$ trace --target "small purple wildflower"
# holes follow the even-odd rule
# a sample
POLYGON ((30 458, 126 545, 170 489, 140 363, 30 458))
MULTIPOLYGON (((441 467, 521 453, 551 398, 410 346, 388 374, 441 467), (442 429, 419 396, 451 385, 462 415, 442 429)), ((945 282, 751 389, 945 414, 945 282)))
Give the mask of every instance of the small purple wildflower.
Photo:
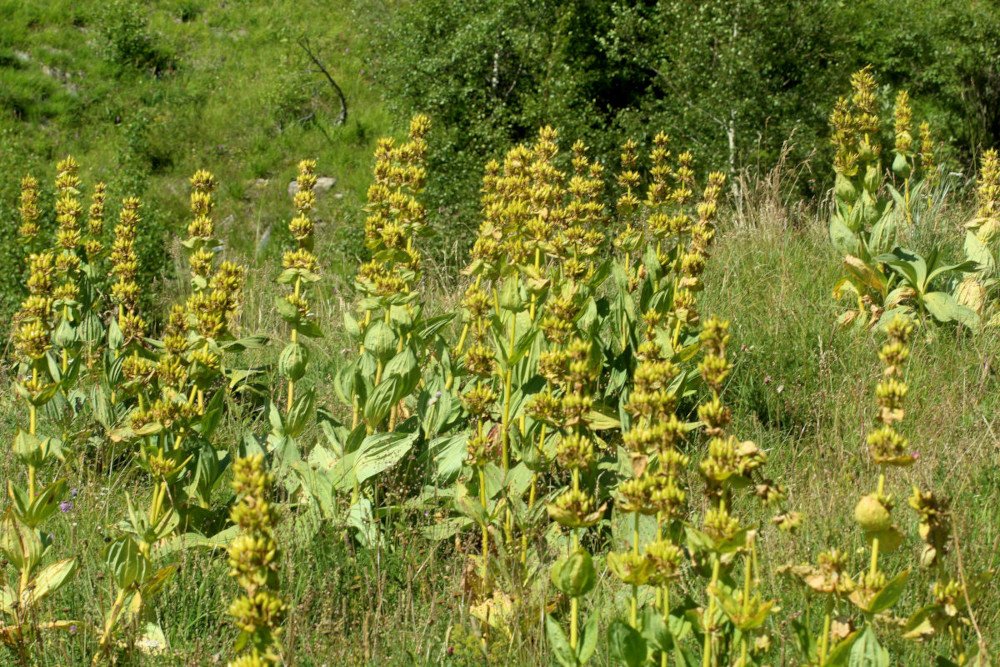
POLYGON ((75 498, 77 496, 78 492, 79 491, 75 488, 71 488, 70 493, 71 498, 75 498))
POLYGON ((69 500, 65 500, 67 501, 62 501, 59 505, 59 509, 64 513, 70 512, 73 508, 73 502, 69 500))

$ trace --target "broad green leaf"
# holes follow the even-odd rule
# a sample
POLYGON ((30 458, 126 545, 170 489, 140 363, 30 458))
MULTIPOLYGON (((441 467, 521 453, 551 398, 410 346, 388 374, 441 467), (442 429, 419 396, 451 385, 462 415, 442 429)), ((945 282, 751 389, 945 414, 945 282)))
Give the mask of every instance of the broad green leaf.
POLYGON ((843 221, 839 216, 835 216, 831 218, 830 229, 830 234, 831 240, 834 246, 841 255, 853 255, 857 254, 859 243, 858 237, 843 221))
POLYGON ((125 589, 138 582, 142 582, 145 578, 150 565, 147 558, 141 554, 135 541, 129 537, 123 537, 111 543, 106 550, 105 558, 107 565, 111 568, 115 582, 119 589, 125 589))
POLYGON ((396 336, 391 327, 381 320, 377 320, 368 327, 365 333, 364 342, 365 350, 376 356, 378 358, 387 359, 396 351, 396 336))
POLYGON ((611 625, 608 632, 610 655, 615 665, 624 665, 628 667, 640 667, 645 664, 647 655, 646 641, 638 631, 620 620, 616 620, 611 625))
POLYGON ((356 537, 361 545, 372 550, 378 545, 380 533, 378 523, 373 514, 371 502, 366 498, 361 498, 349 508, 347 523, 356 530, 356 537))
POLYGON ((596 650, 599 632, 597 613, 590 613, 582 629, 580 640, 578 647, 577 659, 581 665, 587 663, 594 654, 596 650))
POLYGON ((45 546, 38 531, 27 527, 15 518, 11 510, 7 510, 0 524, 0 552, 16 569, 32 571, 38 564, 45 550, 45 546))
POLYGON ((315 403, 315 390, 311 387, 307 390, 299 393, 295 398, 293 406, 285 418, 285 434, 290 437, 295 437, 301 434, 305 428, 313 414, 315 403))
POLYGON ((980 265, 989 273, 995 268, 996 262, 992 252, 979 238, 975 233, 967 230, 964 247, 965 253, 967 257, 980 265))
POLYGON ((452 538, 457 534, 471 527, 473 523, 470 519, 463 517, 453 517, 448 519, 426 526, 421 529, 421 534, 426 538, 433 541, 441 541, 452 538))
POLYGON ((892 607, 898 600, 905 588, 910 572, 909 570, 904 570, 887 583, 885 587, 877 594, 873 597, 869 604, 868 612, 872 614, 878 614, 892 607))
POLYGON ((427 319, 422 321, 416 333, 417 340, 426 341, 435 335, 455 318, 454 314, 447 314, 427 319))
POLYGON ((21 601, 27 604, 32 604, 36 603, 63 586, 75 572, 77 567, 77 559, 64 559, 51 564, 44 568, 34 579, 33 588, 25 593, 32 599, 21 601))
POLYGON ((557 559, 551 568, 551 580, 556 588, 571 598, 581 597, 591 590, 596 582, 596 573, 591 556, 586 550, 579 548, 570 555, 557 559))
POLYGON ((878 294, 884 295, 888 287, 888 281, 884 274, 877 268, 877 265, 870 265, 863 260, 852 255, 848 255, 843 259, 845 267, 850 275, 857 284, 864 286, 878 294))
POLYGON ((977 328, 979 323, 979 316, 969 308, 958 303, 951 295, 944 292, 931 292, 924 295, 922 302, 930 314, 942 322, 956 321, 970 328, 977 328))
POLYGON ((361 328, 358 322, 347 309, 343 313, 345 331, 350 337, 355 338, 361 335, 361 328))
POLYGON ((152 548, 155 560, 160 560, 173 554, 193 549, 202 549, 215 550, 226 549, 233 538, 238 535, 240 529, 236 526, 231 526, 209 537, 196 533, 189 532, 174 536, 160 542, 152 548))
POLYGON ((596 405, 594 409, 589 412, 586 418, 589 428, 594 431, 609 430, 622 428, 620 422, 611 409, 603 405, 596 405))
POLYGON ((869 249, 872 254, 880 254, 886 252, 892 248, 896 235, 896 220, 891 208, 872 227, 868 240, 868 245, 869 249))
POLYGON ((446 482, 454 479, 464 464, 467 453, 467 445, 470 434, 467 430, 457 434, 437 438, 428 443, 428 451, 434 464, 435 476, 440 481, 446 482))
POLYGON ((562 628, 559 623, 550 615, 546 615, 546 637, 551 651, 557 662, 563 667, 577 667, 578 663, 577 657, 570 645, 562 628))
POLYGON ((852 647, 848 663, 848 667, 889 667, 890 663, 888 652, 880 644, 871 625, 866 625, 852 647))
POLYGON ((61 499, 65 497, 67 484, 65 480, 58 480, 43 488, 29 507, 22 519, 26 525, 33 528, 38 526, 58 509, 61 499))
POLYGON ((395 374, 383 378, 367 398, 365 402, 364 411, 365 420, 374 428, 381 424, 388 416, 392 408, 398 401, 397 396, 403 383, 403 379, 395 374))
POLYGON ((419 436, 419 432, 406 433, 397 431, 389 433, 378 433, 367 437, 362 443, 357 455, 354 465, 354 474, 359 484, 367 480, 395 466, 412 448, 419 436))
POLYGON ((845 667, 851 658, 852 650, 854 646, 861 634, 860 631, 854 631, 831 648, 825 664, 830 667, 845 667))
POLYGON ((14 590, 4 583, 0 583, 0 614, 11 615, 13 611, 14 602, 16 597, 14 590))

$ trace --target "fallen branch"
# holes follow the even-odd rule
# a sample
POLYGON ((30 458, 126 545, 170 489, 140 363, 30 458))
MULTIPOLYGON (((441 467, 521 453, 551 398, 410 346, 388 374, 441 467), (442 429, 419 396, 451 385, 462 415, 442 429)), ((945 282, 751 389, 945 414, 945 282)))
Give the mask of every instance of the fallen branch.
POLYGON ((301 47, 330 83, 341 104, 341 110, 335 121, 335 125, 345 125, 348 113, 346 98, 342 90, 327 69, 314 53, 305 37, 301 37, 298 42, 301 47))

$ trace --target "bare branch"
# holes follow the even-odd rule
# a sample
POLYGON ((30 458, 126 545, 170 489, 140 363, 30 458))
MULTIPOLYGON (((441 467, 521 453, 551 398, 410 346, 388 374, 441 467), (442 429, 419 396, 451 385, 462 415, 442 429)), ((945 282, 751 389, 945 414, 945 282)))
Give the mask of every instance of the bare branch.
POLYGON ((341 106, 341 110, 335 121, 335 125, 345 125, 348 113, 346 98, 342 90, 327 69, 314 53, 310 46, 307 37, 301 37, 297 42, 329 82, 339 99, 341 106))

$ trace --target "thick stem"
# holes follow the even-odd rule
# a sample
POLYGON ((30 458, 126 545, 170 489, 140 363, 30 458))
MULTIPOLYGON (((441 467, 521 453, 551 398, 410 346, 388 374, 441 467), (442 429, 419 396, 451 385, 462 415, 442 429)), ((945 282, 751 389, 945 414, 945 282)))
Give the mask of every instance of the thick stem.
MULTIPOLYGON (((638 585, 632 584, 631 588, 630 611, 630 624, 633 628, 638 629, 638 585)), ((639 556, 639 543, 640 539, 639 528, 639 524, 640 516, 638 512, 633 512, 633 526, 632 545, 634 555, 639 556)))
MULTIPOLYGON (((877 537, 874 537, 872 541, 872 549, 870 569, 870 574, 873 578, 878 571, 879 541, 877 537)), ((881 473, 879 477, 877 489, 877 494, 880 498, 883 494, 885 481, 885 474, 881 473)))
MULTIPOLYGON (((482 548, 482 577, 484 588, 488 585, 489 539, 488 525, 485 522, 482 526, 482 534, 481 538, 482 548)), ((485 511, 487 502, 486 493, 486 484, 485 479, 484 468, 481 464, 478 469, 479 487, 479 495, 480 503, 485 511)))
MULTIPOLYGON (((714 632, 715 597, 710 594, 704 620, 705 634, 704 639, 702 667, 711 667, 713 663, 714 646, 712 633, 714 632)), ((710 588, 714 589, 718 582, 720 567, 720 562, 718 557, 714 557, 713 564, 712 576, 710 584, 710 588)))
POLYGON ((830 634, 832 623, 832 614, 833 600, 829 599, 826 605, 824 617, 823 632, 820 640, 819 653, 819 667, 825 667, 828 655, 830 634))
POLYGON ((95 665, 99 664, 100 660, 106 653, 113 629, 117 622, 117 618, 121 610, 124 603, 126 593, 125 589, 120 589, 117 595, 112 607, 109 612, 102 635, 100 639, 98 652, 94 654, 91 664, 95 665))
MULTIPOLYGON (((505 481, 510 468, 510 441, 513 369, 510 364, 510 360, 514 353, 516 341, 516 314, 511 311, 510 316, 509 338, 508 343, 507 366, 504 376, 504 388, 503 411, 501 429, 501 453, 502 469, 505 481)), ((508 504, 505 514, 505 537, 509 543, 512 538, 512 515, 508 504)))
MULTIPOLYGON (((753 563, 752 556, 743 558, 745 562, 744 573, 742 608, 742 614, 745 619, 749 616, 750 606, 750 598, 752 583, 753 563)), ((741 656, 740 663, 741 667, 746 667, 748 664, 749 640, 747 635, 744 631, 741 636, 741 656)))
MULTIPOLYGON (((661 590, 661 611, 664 627, 669 630, 669 585, 663 584, 661 590)), ((666 650, 661 653, 660 662, 661 667, 668 667, 668 654, 666 650)))

